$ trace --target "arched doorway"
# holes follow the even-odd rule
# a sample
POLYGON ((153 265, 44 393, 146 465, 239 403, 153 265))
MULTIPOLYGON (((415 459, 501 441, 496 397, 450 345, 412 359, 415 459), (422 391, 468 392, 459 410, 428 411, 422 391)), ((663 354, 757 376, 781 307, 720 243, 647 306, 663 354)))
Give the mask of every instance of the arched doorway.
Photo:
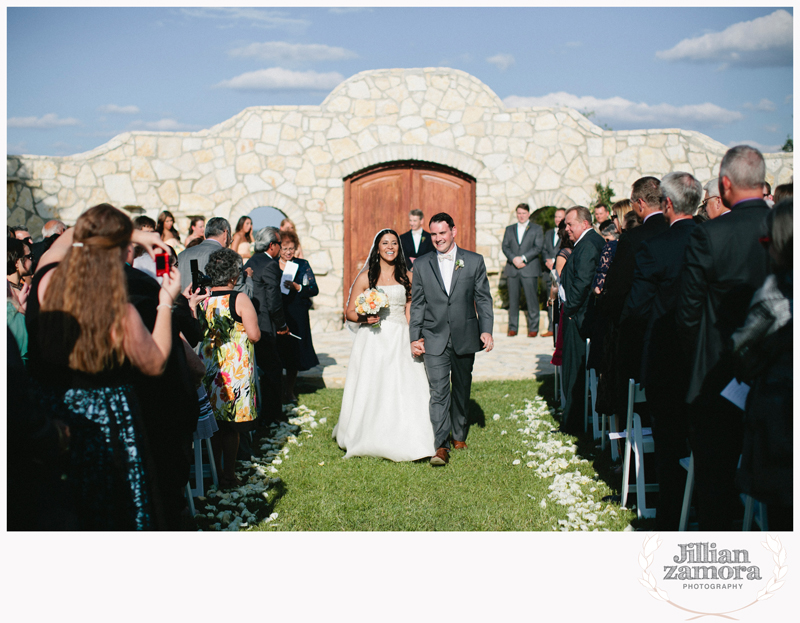
POLYGON ((380 165, 355 173, 344 180, 344 297, 345 305, 350 286, 367 258, 374 235, 383 228, 391 228, 401 234, 409 229, 408 220, 410 209, 421 209, 424 214, 424 227, 427 232, 429 218, 438 212, 446 212, 452 216, 457 229, 456 243, 463 248, 475 251, 475 179, 454 169, 426 162, 404 161, 380 165))
POLYGON ((277 208, 268 206, 262 206, 254 209, 247 215, 251 220, 253 224, 253 232, 257 231, 265 227, 279 227, 281 222, 286 216, 282 211, 277 208))

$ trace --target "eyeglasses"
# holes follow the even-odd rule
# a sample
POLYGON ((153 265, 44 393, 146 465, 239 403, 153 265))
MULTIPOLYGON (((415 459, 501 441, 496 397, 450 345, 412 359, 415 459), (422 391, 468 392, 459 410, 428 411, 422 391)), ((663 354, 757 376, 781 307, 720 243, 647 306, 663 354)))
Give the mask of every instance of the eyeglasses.
POLYGON ((714 199, 721 200, 721 197, 717 196, 710 196, 702 201, 700 205, 700 207, 705 209, 710 201, 714 199))

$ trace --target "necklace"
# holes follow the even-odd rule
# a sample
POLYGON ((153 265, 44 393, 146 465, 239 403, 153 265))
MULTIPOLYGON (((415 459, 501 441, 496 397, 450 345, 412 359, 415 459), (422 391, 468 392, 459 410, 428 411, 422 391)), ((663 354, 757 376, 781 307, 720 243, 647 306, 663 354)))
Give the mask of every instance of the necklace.
POLYGON ((386 277, 386 273, 382 271, 380 274, 378 281, 383 285, 391 285, 391 283, 394 279, 394 268, 389 274, 389 277, 386 277))

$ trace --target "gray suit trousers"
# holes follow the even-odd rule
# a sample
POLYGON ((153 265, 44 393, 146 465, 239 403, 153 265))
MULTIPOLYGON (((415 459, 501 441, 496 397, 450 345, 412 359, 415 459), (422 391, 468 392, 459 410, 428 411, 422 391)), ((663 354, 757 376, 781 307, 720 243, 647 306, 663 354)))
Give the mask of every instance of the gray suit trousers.
POLYGON ((520 285, 524 290, 528 308, 526 318, 528 331, 538 331, 539 327, 538 279, 538 277, 524 277, 518 275, 516 276, 507 276, 507 283, 509 298, 508 331, 518 331, 519 321, 520 291, 520 285))
POLYGON ((441 355, 424 354, 424 362, 430 388, 430 415, 435 437, 435 448, 449 448, 449 438, 452 431, 453 441, 465 441, 468 427, 467 416, 475 354, 459 355, 455 352, 450 338, 444 351, 441 355), (452 376, 452 395, 451 392, 451 374, 452 376))

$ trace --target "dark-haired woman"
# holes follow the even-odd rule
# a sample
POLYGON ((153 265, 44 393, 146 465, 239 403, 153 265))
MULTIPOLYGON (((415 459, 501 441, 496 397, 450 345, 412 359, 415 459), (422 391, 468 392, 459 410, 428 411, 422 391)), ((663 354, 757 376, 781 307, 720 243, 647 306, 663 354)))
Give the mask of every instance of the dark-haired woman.
POLYGON ((220 485, 224 488, 241 486, 235 473, 235 462, 239 444, 239 433, 254 430, 257 416, 255 397, 256 370, 253 344, 261 338, 255 307, 246 295, 233 289, 242 269, 242 260, 234 250, 223 248, 211 254, 204 271, 211 280, 210 297, 201 303, 198 315, 204 335, 200 353, 207 369, 203 383, 219 428, 212 441, 216 465, 221 466, 220 485))
POLYGON ((252 220, 248 216, 243 216, 238 220, 237 224, 230 247, 240 255, 244 261, 248 259, 252 256, 252 251, 251 246, 253 242, 252 229, 252 220))
POLYGON ((429 414, 429 388, 423 359, 411 356, 409 327, 411 275, 407 270, 398 235, 393 230, 383 230, 376 236, 366 264, 353 283, 346 310, 347 325, 356 332, 348 368, 340 416, 333 433, 339 446, 347 451, 346 456, 375 456, 397 461, 410 461, 432 456, 435 452, 433 430, 429 414), (380 288, 389 298, 389 307, 382 309, 378 315, 364 316, 356 312, 357 297, 370 288, 380 288))
POLYGON ((178 253, 182 252, 185 248, 181 242, 179 234, 175 226, 175 220, 173 214, 168 211, 162 211, 158 217, 156 229, 163 241, 174 249, 178 253))
POLYGON ((299 243, 297 236, 292 232, 281 232, 281 249, 279 259, 280 269, 284 272, 288 261, 298 264, 298 268, 293 280, 284 282, 284 286, 288 287, 288 293, 283 295, 283 307, 287 325, 291 335, 277 335, 277 344, 280 358, 286 370, 286 380, 283 399, 284 404, 298 401, 294 389, 298 372, 308 370, 320 364, 313 346, 309 315, 312 298, 320 292, 308 261, 294 257, 299 243))
POLYGON ((134 230, 129 217, 109 204, 99 204, 80 215, 74 228, 65 231, 42 257, 27 304, 31 373, 41 386, 36 399, 69 428, 70 436, 66 480, 80 530, 125 530, 154 528, 151 495, 138 403, 132 385, 132 366, 149 377, 162 374, 172 348, 172 305, 180 289, 180 276, 175 268, 163 277, 153 332, 148 331, 134 306, 129 303, 123 266, 131 241, 141 245, 151 253, 154 245, 166 248, 155 234, 134 230))
POLYGON ((198 244, 205 239, 205 218, 202 216, 194 216, 190 218, 189 234, 185 240, 186 248, 189 248, 191 242, 195 240, 199 240, 198 244))

